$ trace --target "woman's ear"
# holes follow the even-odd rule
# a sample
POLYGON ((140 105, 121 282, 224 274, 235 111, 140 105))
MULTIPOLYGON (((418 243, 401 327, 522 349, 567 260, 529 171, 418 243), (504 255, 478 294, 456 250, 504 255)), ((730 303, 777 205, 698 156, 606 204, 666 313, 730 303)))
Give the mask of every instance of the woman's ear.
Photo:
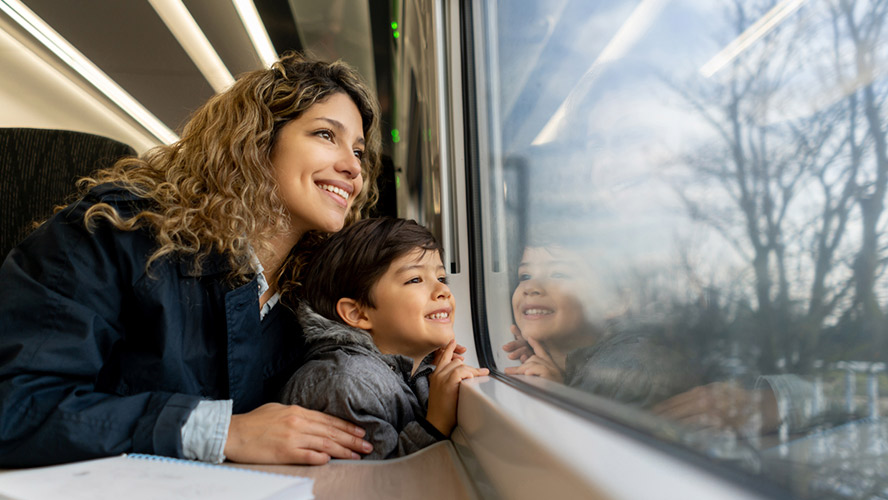
POLYGON ((352 327, 368 331, 372 330, 372 323, 365 311, 366 308, 353 299, 349 298, 341 298, 336 305, 336 311, 340 318, 348 325, 352 327))

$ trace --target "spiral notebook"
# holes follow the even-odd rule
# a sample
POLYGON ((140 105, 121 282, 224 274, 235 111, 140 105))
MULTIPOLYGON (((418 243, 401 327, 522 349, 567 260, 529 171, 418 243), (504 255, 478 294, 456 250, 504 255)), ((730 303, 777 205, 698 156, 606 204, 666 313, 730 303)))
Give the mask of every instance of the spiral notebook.
POLYGON ((148 455, 131 454, 63 465, 0 473, 0 498, 13 500, 78 499, 100 500, 125 498, 129 500, 155 499, 270 500, 292 500, 313 499, 313 479, 306 478, 148 455))

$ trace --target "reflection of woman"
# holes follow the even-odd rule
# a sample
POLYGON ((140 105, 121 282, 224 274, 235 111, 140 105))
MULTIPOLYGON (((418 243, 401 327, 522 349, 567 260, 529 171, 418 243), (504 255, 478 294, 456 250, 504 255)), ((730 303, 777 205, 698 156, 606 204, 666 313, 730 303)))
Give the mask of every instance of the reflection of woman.
POLYGON ((214 461, 225 459, 258 463, 324 463, 332 457, 357 458, 355 451, 368 452, 362 430, 341 420, 294 406, 269 404, 297 366, 302 342, 291 311, 277 304, 284 275, 297 274, 302 258, 290 250, 315 232, 337 232, 374 199, 379 141, 377 104, 355 72, 341 63, 325 64, 289 54, 269 69, 250 73, 198 110, 186 125, 180 142, 152 150, 144 158, 125 161, 87 181, 84 197, 55 215, 10 253, 0 272, 0 466, 20 466, 69 461, 133 451, 214 461))
POLYGON ((513 294, 512 303, 515 325, 512 332, 517 339, 503 346, 511 359, 521 359, 521 366, 505 368, 506 374, 538 376, 589 392, 644 407, 648 407, 693 385, 696 380, 678 354, 653 340, 650 336, 626 333, 605 333, 603 322, 593 320, 604 315, 597 312, 602 306, 582 298, 592 298, 595 280, 586 263, 572 252, 557 246, 537 247, 525 247, 519 270, 519 282, 513 294))

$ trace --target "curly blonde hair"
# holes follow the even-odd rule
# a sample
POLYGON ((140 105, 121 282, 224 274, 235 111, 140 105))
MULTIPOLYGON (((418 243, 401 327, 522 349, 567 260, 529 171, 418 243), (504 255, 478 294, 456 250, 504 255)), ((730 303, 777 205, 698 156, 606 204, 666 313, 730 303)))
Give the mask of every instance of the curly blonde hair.
MULTIPOLYGON (((158 247, 148 259, 148 266, 165 256, 192 257, 198 269, 211 253, 226 255, 232 268, 231 279, 244 283, 254 272, 249 257, 252 249, 261 254, 270 251, 269 240, 289 228, 289 215, 280 197, 270 158, 279 132, 286 123, 301 116, 307 109, 337 93, 345 93, 355 103, 361 116, 366 145, 361 163, 364 188, 354 201, 346 220, 346 225, 364 216, 379 198, 376 184, 381 143, 377 100, 356 71, 341 61, 328 63, 310 59, 298 53, 287 53, 269 69, 250 72, 242 76, 227 90, 213 97, 193 114, 185 126, 180 140, 170 145, 153 148, 141 158, 128 158, 79 182, 84 192, 102 183, 114 183, 141 197, 152 201, 152 207, 125 219, 110 204, 98 203, 85 213, 85 222, 90 228, 97 218, 105 219, 120 230, 134 230, 146 226, 152 228, 158 247)), ((325 236, 309 232, 303 237, 280 268, 276 282, 286 275, 291 279, 298 279, 306 250, 315 246, 325 236)))

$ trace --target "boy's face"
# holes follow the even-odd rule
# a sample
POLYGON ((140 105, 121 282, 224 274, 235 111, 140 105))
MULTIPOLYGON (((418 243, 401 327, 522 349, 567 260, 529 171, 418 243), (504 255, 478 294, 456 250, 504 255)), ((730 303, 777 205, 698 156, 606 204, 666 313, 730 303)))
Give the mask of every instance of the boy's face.
POLYGON ((454 300, 446 283, 446 272, 438 252, 418 249, 394 260, 386 272, 372 288, 371 293, 376 308, 366 307, 364 311, 370 323, 369 330, 377 346, 383 353, 404 355, 414 358, 417 362, 436 349, 445 345, 453 338, 454 300))
POLYGON ((575 334, 581 331, 585 323, 584 310, 580 298, 582 276, 577 272, 583 266, 568 253, 546 248, 530 247, 525 249, 519 269, 519 282, 513 294, 512 300, 513 312, 516 323, 523 336, 539 341, 546 341, 575 334))

